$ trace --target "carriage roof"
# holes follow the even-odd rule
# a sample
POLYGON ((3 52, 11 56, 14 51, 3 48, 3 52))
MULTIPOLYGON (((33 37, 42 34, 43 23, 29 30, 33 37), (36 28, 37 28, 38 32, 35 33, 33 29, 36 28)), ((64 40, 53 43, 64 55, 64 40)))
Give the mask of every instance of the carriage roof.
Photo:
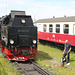
POLYGON ((53 18, 41 19, 37 20, 36 23, 44 23, 57 22, 75 22, 75 16, 70 16, 72 17, 63 17, 57 18, 53 18))

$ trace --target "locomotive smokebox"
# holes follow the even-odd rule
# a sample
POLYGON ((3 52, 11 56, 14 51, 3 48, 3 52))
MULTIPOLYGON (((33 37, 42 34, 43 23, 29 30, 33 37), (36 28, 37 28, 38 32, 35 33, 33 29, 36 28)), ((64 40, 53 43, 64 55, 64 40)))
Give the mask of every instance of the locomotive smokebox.
POLYGON ((8 40, 8 45, 22 47, 29 47, 29 49, 31 45, 32 47, 33 43, 33 39, 34 41, 37 37, 36 34, 37 36, 36 32, 37 34, 37 28, 35 27, 29 27, 25 26, 27 27, 9 27, 7 28, 8 30, 7 29, 9 37, 8 38, 9 42, 8 40), (10 41, 13 40, 14 42, 14 44, 11 44, 10 41))

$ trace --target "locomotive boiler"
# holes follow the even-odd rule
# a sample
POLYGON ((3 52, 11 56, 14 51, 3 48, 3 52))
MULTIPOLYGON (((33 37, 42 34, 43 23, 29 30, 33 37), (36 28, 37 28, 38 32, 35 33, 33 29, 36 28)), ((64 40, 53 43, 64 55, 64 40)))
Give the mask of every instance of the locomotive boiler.
POLYGON ((3 19, 1 25, 1 41, 2 45, 1 50, 4 56, 8 58, 10 60, 25 61, 29 59, 31 59, 35 58, 35 56, 37 53, 37 26, 36 28, 33 24, 33 20, 32 22, 31 16, 25 15, 25 12, 23 11, 11 11, 11 13, 5 17, 3 19))

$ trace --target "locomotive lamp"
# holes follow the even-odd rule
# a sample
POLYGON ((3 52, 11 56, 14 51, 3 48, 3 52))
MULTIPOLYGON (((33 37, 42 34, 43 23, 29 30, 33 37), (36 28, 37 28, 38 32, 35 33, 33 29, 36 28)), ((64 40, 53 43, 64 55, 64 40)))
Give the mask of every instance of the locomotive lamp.
POLYGON ((14 42, 11 38, 10 43, 10 44, 14 44, 14 42))
POLYGON ((33 40, 33 44, 36 44, 36 40, 33 40))
POLYGON ((25 20, 23 19, 20 21, 23 23, 25 23, 25 20))

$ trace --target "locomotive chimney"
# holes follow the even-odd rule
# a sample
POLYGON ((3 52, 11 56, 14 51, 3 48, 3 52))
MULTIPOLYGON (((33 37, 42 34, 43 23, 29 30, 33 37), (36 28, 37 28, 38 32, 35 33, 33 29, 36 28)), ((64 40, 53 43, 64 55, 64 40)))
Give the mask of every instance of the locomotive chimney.
POLYGON ((66 15, 63 16, 66 17, 66 15))
POLYGON ((11 18, 14 18, 16 14, 17 15, 26 15, 25 11, 19 11, 11 10, 11 18))

